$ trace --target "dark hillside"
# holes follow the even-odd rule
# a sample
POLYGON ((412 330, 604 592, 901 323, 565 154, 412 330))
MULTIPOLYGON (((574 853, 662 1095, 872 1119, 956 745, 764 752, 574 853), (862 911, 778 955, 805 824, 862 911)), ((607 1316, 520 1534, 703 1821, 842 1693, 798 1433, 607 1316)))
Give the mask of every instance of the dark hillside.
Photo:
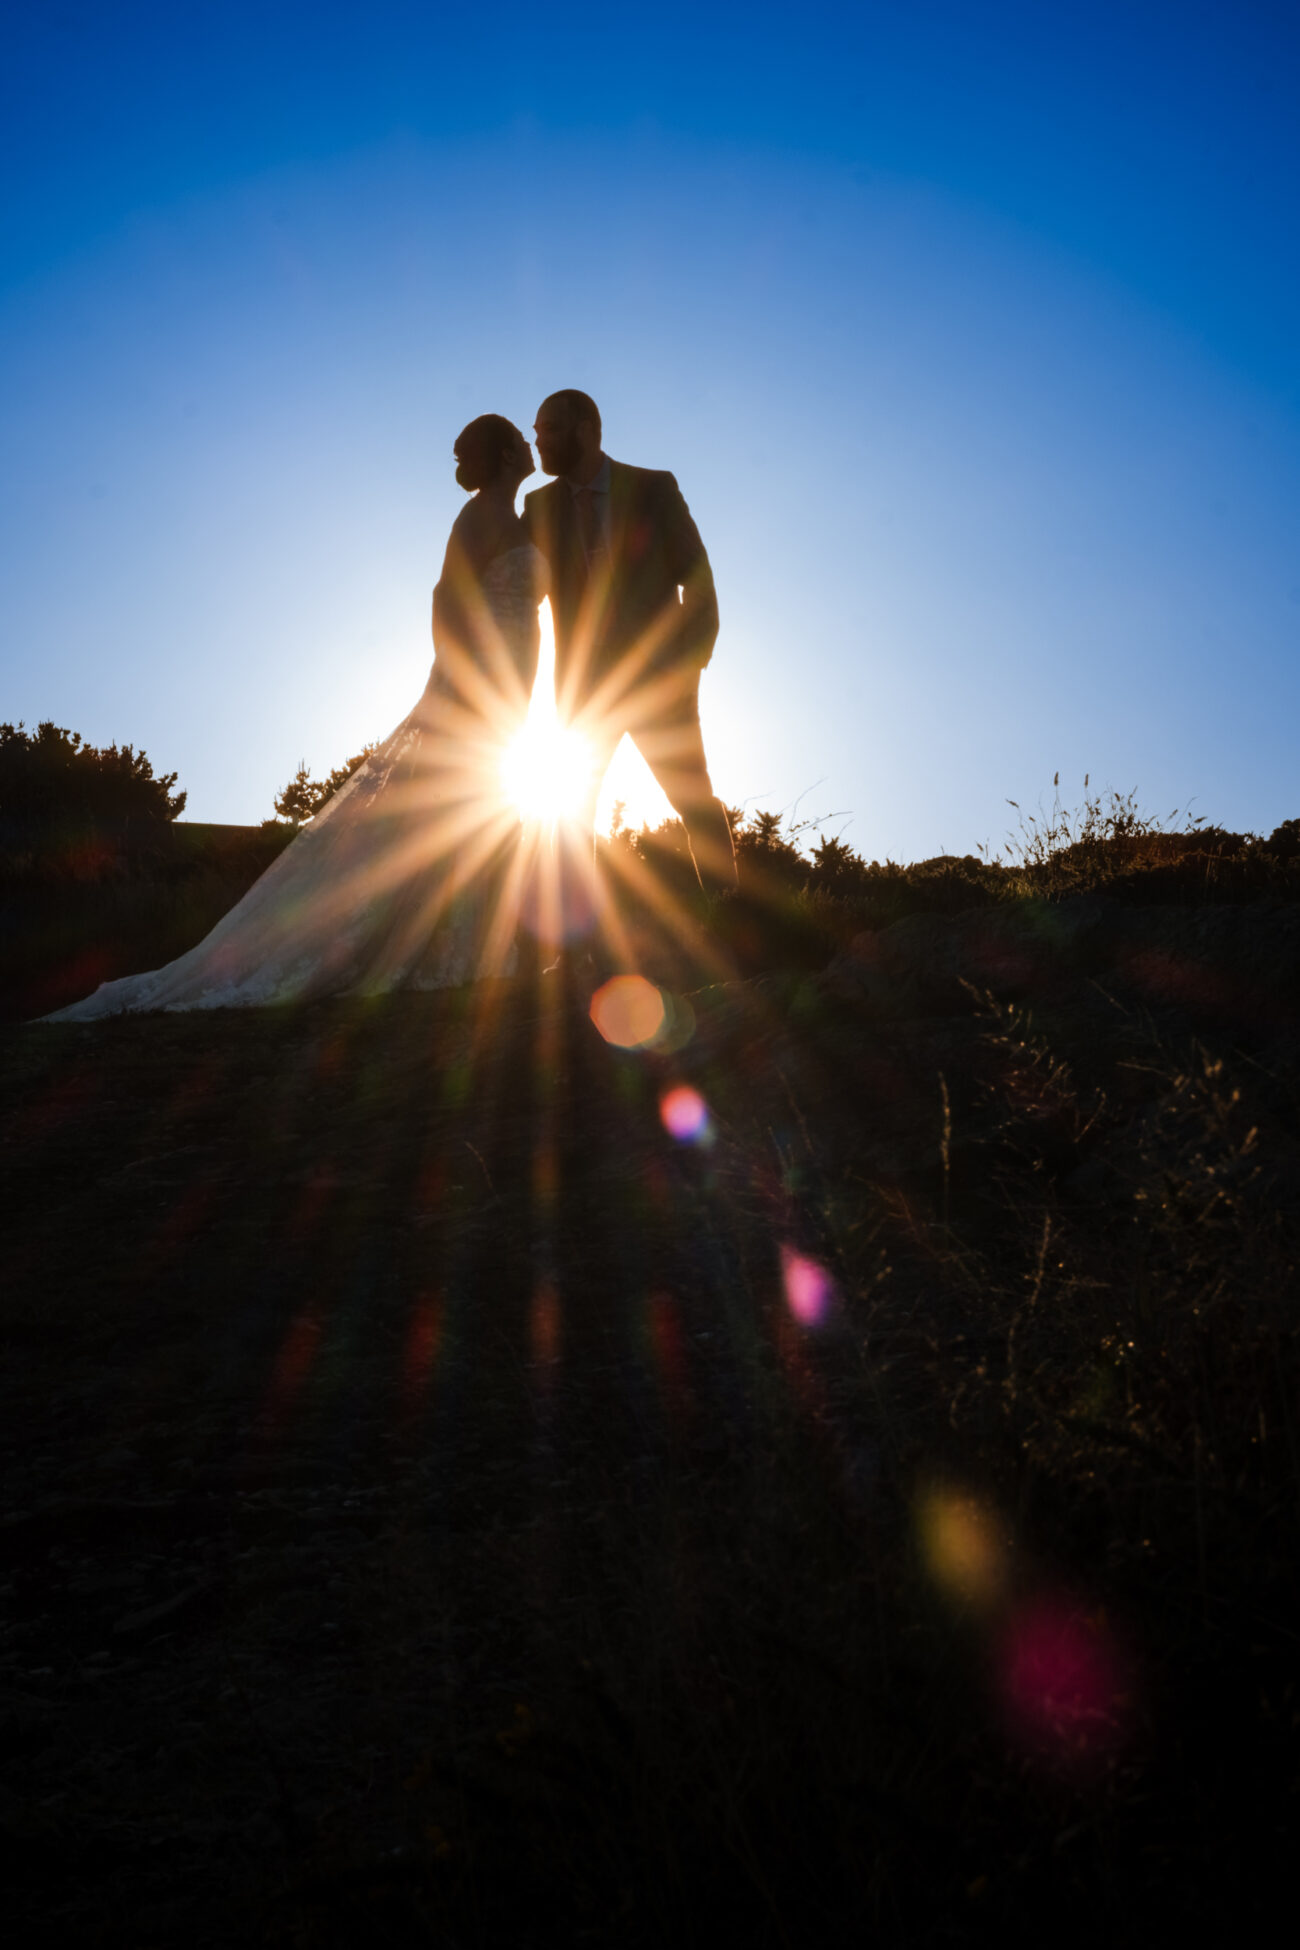
MULTIPOLYGON (((1010 888, 980 861, 873 870, 849 892, 794 885, 776 923, 756 883, 691 955, 731 956, 733 979, 693 986, 671 1056, 622 1051, 529 982, 304 1010, 7 1030, 3 1046, 5 1211, 6 1844, 18 1938, 109 1944, 570 1944, 1142 1942, 1271 1923, 1295 1824, 1300 1474, 1296 1259, 1300 1206, 1300 907, 1284 854, 1253 847, 1125 860, 1104 886, 1010 888)), ((691 960, 644 928, 659 980, 691 960)))
POLYGON ((79 822, 0 821, 0 1020, 21 1021, 66 1005, 110 979, 164 964, 195 945, 243 895, 293 836, 294 827, 271 822, 260 828, 186 822, 145 825, 99 819, 79 822))
MULTIPOLYGON (((1034 820, 1003 858, 946 855, 911 865, 865 860, 839 839, 823 838, 807 852, 777 814, 734 811, 742 900, 699 935, 698 888, 681 827, 675 820, 650 833, 621 830, 601 849, 639 968, 672 986, 694 988, 723 972, 748 974, 787 968, 817 969, 864 930, 877 931, 905 917, 1018 906, 1028 913, 1089 895, 1136 906, 1238 904, 1300 897, 1300 837, 1292 820, 1264 839, 1198 826, 1171 832, 1137 814, 1130 798, 1112 794, 1108 802, 1094 796, 1073 816, 1056 806, 1041 831, 1034 820)), ((25 1021, 76 1000, 105 980, 159 966, 196 945, 295 836, 292 822, 271 820, 256 828, 110 814, 74 803, 7 813, 0 799, 0 1021, 25 1021)), ((170 776, 134 785, 154 795, 174 782, 170 776)), ((339 783, 365 758, 363 751, 325 783, 339 783)), ((119 767, 109 767, 108 784, 117 791, 119 767)), ((125 754, 148 772, 148 761, 125 754)))

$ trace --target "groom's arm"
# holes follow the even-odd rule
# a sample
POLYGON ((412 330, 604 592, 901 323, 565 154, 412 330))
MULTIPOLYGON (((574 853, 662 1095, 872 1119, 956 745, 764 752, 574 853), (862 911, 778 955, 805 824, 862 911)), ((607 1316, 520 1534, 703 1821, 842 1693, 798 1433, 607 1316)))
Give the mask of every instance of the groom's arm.
POLYGON ((662 517, 670 572, 681 591, 681 619, 675 632, 683 657, 704 667, 710 660, 719 630, 719 613, 712 570, 702 539, 673 475, 665 475, 665 509, 662 517))

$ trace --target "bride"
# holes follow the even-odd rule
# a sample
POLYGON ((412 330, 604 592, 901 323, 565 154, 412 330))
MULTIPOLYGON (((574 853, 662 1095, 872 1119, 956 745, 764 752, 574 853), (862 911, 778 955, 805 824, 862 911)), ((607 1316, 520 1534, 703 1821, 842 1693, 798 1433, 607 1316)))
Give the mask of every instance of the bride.
POLYGON ((252 1006, 405 988, 436 989, 513 971, 519 872, 518 821, 499 790, 501 748, 526 714, 538 659, 538 607, 545 590, 544 558, 529 541, 514 505, 518 487, 535 470, 530 447, 518 429, 499 415, 472 420, 455 441, 456 480, 474 494, 453 525, 433 603, 434 666, 418 706, 341 787, 236 905, 196 947, 160 969, 104 983, 94 994, 45 1020, 83 1021, 130 1012, 252 1006))

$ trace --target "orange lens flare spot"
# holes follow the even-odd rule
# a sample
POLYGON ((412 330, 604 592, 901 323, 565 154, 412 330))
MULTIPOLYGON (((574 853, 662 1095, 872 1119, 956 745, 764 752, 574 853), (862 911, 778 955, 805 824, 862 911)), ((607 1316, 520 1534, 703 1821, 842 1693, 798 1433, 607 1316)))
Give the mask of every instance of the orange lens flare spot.
POLYGON ((920 1502, 919 1519, 923 1555, 930 1575, 947 1596, 965 1604, 989 1605, 998 1599, 1006 1582, 1006 1546, 993 1511, 973 1495, 939 1488, 928 1492, 920 1502))
POLYGON ((553 1286, 544 1283, 534 1290, 530 1312, 530 1334, 534 1364, 546 1366, 553 1364, 559 1356, 561 1327, 559 1298, 553 1286))
POLYGON ((679 1142, 707 1145, 713 1142, 714 1130, 707 1106, 698 1092, 686 1085, 679 1085, 667 1091, 660 1101, 661 1119, 668 1132, 679 1142))
POLYGON ((604 983, 593 995, 590 1007, 591 1020, 605 1041, 618 1047, 632 1049, 644 1047, 654 1042, 665 1023, 665 1000, 658 988, 639 975, 619 975, 604 983))
POLYGON ((834 1300, 834 1286, 829 1273, 814 1260, 783 1244, 781 1248, 781 1269, 786 1301, 791 1313, 802 1325, 810 1327, 821 1325, 829 1315, 834 1300))
POLYGON ((544 1209, 554 1206, 558 1194, 559 1180, 558 1161, 554 1151, 548 1146, 539 1146, 533 1155, 531 1176, 533 1200, 538 1206, 544 1209))

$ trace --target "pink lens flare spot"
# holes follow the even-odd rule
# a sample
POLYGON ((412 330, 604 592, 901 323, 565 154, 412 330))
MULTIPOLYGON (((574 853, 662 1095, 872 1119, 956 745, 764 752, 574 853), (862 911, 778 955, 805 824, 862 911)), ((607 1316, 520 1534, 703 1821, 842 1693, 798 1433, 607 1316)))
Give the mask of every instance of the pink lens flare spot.
POLYGON ((793 1316, 803 1325, 811 1327, 821 1325, 829 1315, 834 1300, 834 1287, 829 1273, 814 1260, 783 1244, 781 1248, 782 1276, 787 1304, 793 1316))
POLYGON ((654 1041, 665 1024, 665 1001, 658 988, 638 975, 619 975, 604 983, 593 995, 590 1007, 591 1020, 606 1042, 622 1048, 640 1048, 654 1041))
POLYGON ((1013 1730, 1031 1745, 1063 1757, 1082 1758, 1112 1750, 1123 1733, 1129 1699, 1122 1659, 1102 1613, 1090 1612, 1059 1597, 1036 1598, 1012 1616, 1001 1651, 1001 1689, 1013 1730))
POLYGON ((708 1144, 713 1140, 713 1128, 707 1106, 701 1096, 689 1086, 679 1085, 667 1091, 660 1101, 660 1114, 665 1127, 674 1138, 683 1143, 708 1144))

